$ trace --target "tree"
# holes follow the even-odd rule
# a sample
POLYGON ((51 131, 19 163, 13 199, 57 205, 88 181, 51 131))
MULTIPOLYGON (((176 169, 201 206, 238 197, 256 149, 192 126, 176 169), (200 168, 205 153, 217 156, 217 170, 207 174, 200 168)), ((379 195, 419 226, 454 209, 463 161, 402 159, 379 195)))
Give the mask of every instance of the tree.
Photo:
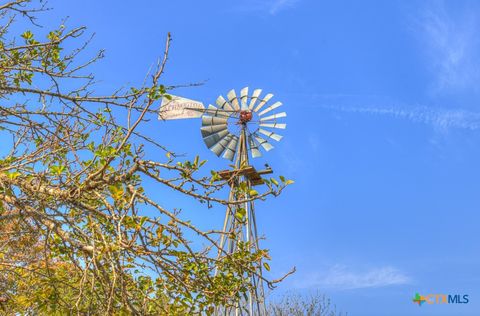
MULTIPOLYGON (((28 29, 17 38, 11 33, 14 22, 34 30, 38 27, 37 17, 45 8, 42 2, 31 4, 29 0, 14 0, 0 6, 0 17, 3 26, 0 30, 0 227, 0 309, 10 314, 138 314, 145 315, 210 313, 215 305, 235 301, 249 290, 249 275, 256 272, 253 265, 269 257, 266 249, 251 254, 249 245, 241 245, 234 255, 222 254, 217 260, 219 230, 200 230, 179 212, 162 207, 162 202, 143 185, 145 181, 154 182, 152 186, 168 187, 207 206, 229 204, 218 193, 228 181, 221 181, 215 172, 205 173, 201 167, 206 163, 198 158, 185 162, 162 146, 159 141, 140 133, 137 128, 149 119, 156 119, 159 100, 176 87, 162 84, 161 77, 167 63, 170 39, 168 35, 163 56, 142 86, 119 89, 108 95, 97 95, 93 92, 96 84, 90 70, 96 61, 103 57, 102 51, 82 64, 84 50, 89 40, 84 41, 85 27, 69 28, 62 24, 43 39, 28 29), (164 160, 151 159, 144 149, 146 145, 164 153, 164 160), (192 233, 198 236, 193 242, 184 236, 192 233)), ((254 199, 280 194, 289 181, 272 181, 254 199)), ((271 288, 277 281, 264 280, 271 288)))
POLYGON ((309 295, 303 295, 288 293, 281 300, 272 302, 269 307, 269 314, 273 316, 345 316, 348 314, 337 312, 336 308, 326 296, 318 293, 313 293, 309 295))

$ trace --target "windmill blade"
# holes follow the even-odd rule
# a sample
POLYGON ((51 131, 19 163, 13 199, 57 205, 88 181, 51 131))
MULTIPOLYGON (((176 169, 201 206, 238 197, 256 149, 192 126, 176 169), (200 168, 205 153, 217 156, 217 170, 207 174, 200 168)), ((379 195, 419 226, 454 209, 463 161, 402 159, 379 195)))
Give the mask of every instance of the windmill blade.
POLYGON ((239 111, 237 110, 241 110, 240 109, 237 96, 234 89, 232 89, 227 95, 227 97, 229 101, 233 106, 233 109, 239 111))
POLYGON ((250 103, 248 108, 250 109, 248 110, 252 110, 255 104, 255 103, 257 100, 262 91, 262 89, 257 89, 253 92, 250 103))
POLYGON ((267 151, 269 151, 273 149, 275 147, 268 142, 268 141, 261 137, 256 134, 254 134, 255 140, 267 151))
POLYGON ((250 151, 253 158, 261 157, 262 155, 257 145, 253 139, 251 135, 249 135, 248 138, 250 147, 250 151))
POLYGON ((241 106, 241 110, 247 110, 248 108, 247 102, 248 96, 248 87, 246 87, 242 89, 240 93, 241 97, 240 95, 241 106))
POLYGON ((286 124, 278 123, 260 123, 259 126, 263 127, 276 128, 280 129, 284 129, 286 128, 286 124))
POLYGON ((201 127, 202 138, 203 136, 204 138, 210 136, 210 135, 227 129, 227 124, 222 124, 218 125, 211 125, 203 127, 201 127))
POLYGON ((223 130, 208 136, 203 138, 204 141, 208 148, 210 148, 220 141, 225 137, 230 134, 228 131, 229 130, 223 130))
POLYGON ((210 106, 206 109, 188 108, 185 109, 188 110, 198 112, 205 114, 205 113, 216 117, 223 117, 228 118, 237 113, 236 111, 222 110, 218 109, 215 107, 211 105, 208 105, 210 106))
POLYGON ((235 135, 229 134, 227 136, 222 139, 213 146, 210 149, 218 156, 220 156, 225 150, 230 141, 234 136, 235 135))
POLYGON ((228 160, 233 161, 234 158, 237 151, 238 139, 238 137, 237 136, 233 136, 226 148, 223 158, 230 159, 228 160))
POLYGON ((267 94, 260 102, 257 107, 256 107, 254 111, 257 112, 273 97, 273 94, 267 94))
POLYGON ((216 101, 216 105, 221 109, 224 109, 232 111, 234 110, 233 108, 228 101, 225 100, 223 96, 220 95, 217 99, 216 101))
POLYGON ((227 124, 228 119, 226 118, 214 117, 206 115, 202 116, 202 126, 217 125, 223 124, 227 124))
POLYGON ((231 112, 227 112, 223 110, 219 109, 218 109, 214 106, 213 105, 209 105, 207 110, 205 111, 208 113, 213 116, 218 117, 218 116, 228 118, 232 114, 231 112))
POLYGON ((286 112, 282 112, 280 113, 274 114, 267 117, 261 118, 260 119, 261 122, 266 121, 273 120, 278 118, 287 117, 286 112))
POLYGON ((283 104, 280 102, 275 102, 275 103, 264 110, 257 115, 261 116, 281 106, 283 104))
POLYGON ((279 141, 284 137, 273 132, 268 131, 261 129, 259 129, 258 132, 262 133, 264 135, 273 139, 277 141, 279 141))

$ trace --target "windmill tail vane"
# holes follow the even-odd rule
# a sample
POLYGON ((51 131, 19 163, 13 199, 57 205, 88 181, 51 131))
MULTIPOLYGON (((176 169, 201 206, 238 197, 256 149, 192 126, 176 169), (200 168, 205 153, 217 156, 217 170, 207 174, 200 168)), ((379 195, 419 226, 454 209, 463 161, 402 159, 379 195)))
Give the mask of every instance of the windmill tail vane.
MULTIPOLYGON (((228 181, 230 186, 229 201, 224 220, 223 233, 220 238, 218 260, 224 253, 231 254, 238 250, 239 245, 245 244, 250 247, 249 251, 256 253, 259 249, 258 236, 254 200, 249 196, 253 186, 263 184, 262 174, 273 173, 271 168, 258 171, 250 165, 249 157, 257 158, 262 156, 262 151, 268 152, 274 148, 271 141, 279 141, 284 137, 276 132, 286 128, 286 124, 281 121, 288 115, 277 110, 282 106, 281 102, 270 102, 274 95, 269 93, 262 96, 262 89, 255 89, 249 96, 249 87, 241 88, 239 96, 234 90, 230 90, 225 99, 221 94, 216 100, 215 105, 209 104, 206 108, 202 102, 175 96, 163 99, 160 110, 159 119, 165 120, 195 118, 201 118, 201 134, 205 144, 216 156, 224 158, 234 162, 234 169, 217 172, 221 178, 228 181), (242 186, 247 190, 238 190, 242 186), (249 201, 241 204, 237 201, 249 201)), ((254 273, 249 275, 251 287, 247 297, 228 305, 234 307, 219 306, 215 308, 215 315, 266 315, 265 297, 262 273, 262 263, 258 262, 254 273)))

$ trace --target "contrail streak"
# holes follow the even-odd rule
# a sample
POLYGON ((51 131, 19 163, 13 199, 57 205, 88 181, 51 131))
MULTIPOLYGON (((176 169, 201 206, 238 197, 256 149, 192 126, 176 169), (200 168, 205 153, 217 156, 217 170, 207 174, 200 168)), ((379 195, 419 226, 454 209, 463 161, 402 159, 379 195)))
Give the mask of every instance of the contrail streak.
POLYGON ((480 113, 462 110, 436 109, 425 107, 419 107, 410 109, 397 107, 374 107, 332 106, 320 106, 320 107, 331 110, 344 112, 383 115, 404 119, 415 122, 433 125, 435 127, 444 129, 453 128, 459 128, 463 129, 476 130, 480 128, 480 113))

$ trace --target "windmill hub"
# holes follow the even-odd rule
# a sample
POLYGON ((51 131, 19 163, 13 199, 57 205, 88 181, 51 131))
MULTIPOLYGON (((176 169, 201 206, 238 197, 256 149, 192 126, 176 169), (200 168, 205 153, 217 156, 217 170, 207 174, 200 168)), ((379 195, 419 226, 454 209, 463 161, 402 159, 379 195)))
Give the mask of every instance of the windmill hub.
POLYGON ((253 116, 253 113, 250 111, 241 111, 240 114, 240 122, 243 124, 245 124, 252 120, 253 116))

